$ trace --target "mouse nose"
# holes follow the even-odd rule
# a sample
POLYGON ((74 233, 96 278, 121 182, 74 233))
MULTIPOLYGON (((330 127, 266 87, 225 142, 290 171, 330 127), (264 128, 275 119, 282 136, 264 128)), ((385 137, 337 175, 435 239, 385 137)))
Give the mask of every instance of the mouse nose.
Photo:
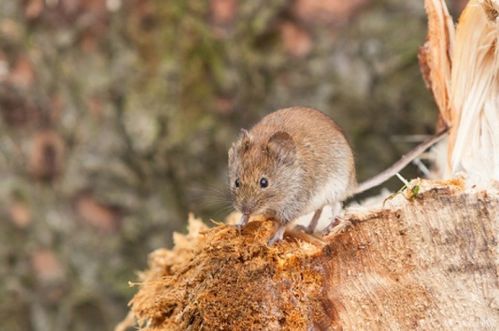
POLYGON ((252 214, 251 213, 251 207, 247 204, 243 204, 241 208, 241 212, 246 215, 252 214))

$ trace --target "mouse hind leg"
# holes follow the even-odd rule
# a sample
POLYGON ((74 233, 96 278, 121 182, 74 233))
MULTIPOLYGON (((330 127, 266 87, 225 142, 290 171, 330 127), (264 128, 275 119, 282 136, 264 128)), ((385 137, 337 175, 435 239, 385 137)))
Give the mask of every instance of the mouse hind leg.
POLYGON ((347 227, 352 224, 347 220, 346 220, 341 216, 340 216, 342 208, 342 204, 339 202, 331 206, 332 208, 332 215, 330 224, 323 230, 322 231, 322 236, 326 235, 330 237, 334 237, 335 236, 341 232, 347 227))
POLYGON ((301 225, 296 225, 295 228, 296 230, 305 232, 309 234, 313 234, 315 231, 322 212, 322 208, 320 208, 315 211, 308 225, 308 226, 301 225))
POLYGON ((309 224, 305 230, 307 233, 312 234, 315 232, 319 220, 322 212, 322 208, 320 208, 315 211, 313 216, 309 224))

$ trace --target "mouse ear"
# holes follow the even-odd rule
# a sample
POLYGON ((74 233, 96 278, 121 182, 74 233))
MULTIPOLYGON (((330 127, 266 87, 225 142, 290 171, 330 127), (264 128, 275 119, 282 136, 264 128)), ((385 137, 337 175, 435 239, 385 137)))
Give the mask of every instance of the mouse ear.
POLYGON ((243 149, 242 150, 242 151, 246 151, 249 147, 251 143, 252 139, 252 138, 249 132, 245 129, 241 129, 241 132, 239 140, 239 148, 243 149))
POLYGON ((268 141, 267 146, 267 152, 271 155, 275 156, 279 160, 285 163, 292 163, 295 161, 296 153, 296 147, 294 142, 291 136, 287 133, 282 131, 278 131, 271 136, 268 141))

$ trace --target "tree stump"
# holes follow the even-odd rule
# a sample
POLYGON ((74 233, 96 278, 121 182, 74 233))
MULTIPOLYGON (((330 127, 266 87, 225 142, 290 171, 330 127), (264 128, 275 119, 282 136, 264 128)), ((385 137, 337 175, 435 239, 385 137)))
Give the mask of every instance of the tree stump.
POLYGON ((448 181, 413 181, 410 197, 400 195, 389 201, 387 207, 363 212, 347 210, 346 219, 352 224, 335 237, 324 237, 323 242, 303 240, 303 236, 287 235, 284 240, 271 247, 266 244, 274 226, 273 222, 266 220, 254 220, 239 234, 235 227, 223 224, 210 229, 198 220, 191 219, 189 235, 175 234, 175 246, 172 250, 160 249, 150 255, 150 269, 141 275, 140 289, 131 302, 131 311, 142 330, 433 330, 496 330, 499 323, 499 259, 497 237, 499 226, 499 186, 487 190, 465 189, 462 180, 448 181))

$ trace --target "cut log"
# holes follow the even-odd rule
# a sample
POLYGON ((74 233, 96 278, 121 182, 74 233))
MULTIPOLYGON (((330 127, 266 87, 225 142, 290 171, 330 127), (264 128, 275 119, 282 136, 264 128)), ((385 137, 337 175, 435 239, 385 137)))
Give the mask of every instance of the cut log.
POLYGON ((288 235, 285 240, 271 247, 266 244, 274 225, 270 220, 254 220, 240 233, 232 226, 223 224, 209 229, 198 220, 190 219, 190 232, 186 235, 175 234, 175 247, 171 250, 161 249, 150 255, 150 269, 143 274, 139 290, 130 303, 132 312, 142 330, 427 330, 496 330, 499 323, 499 251, 498 246, 499 214, 499 187, 477 191, 465 191, 463 181, 413 181, 410 196, 399 195, 388 202, 389 206, 368 212, 348 211, 344 219, 352 224, 335 237, 324 237, 322 242, 301 240, 301 236, 288 235))

